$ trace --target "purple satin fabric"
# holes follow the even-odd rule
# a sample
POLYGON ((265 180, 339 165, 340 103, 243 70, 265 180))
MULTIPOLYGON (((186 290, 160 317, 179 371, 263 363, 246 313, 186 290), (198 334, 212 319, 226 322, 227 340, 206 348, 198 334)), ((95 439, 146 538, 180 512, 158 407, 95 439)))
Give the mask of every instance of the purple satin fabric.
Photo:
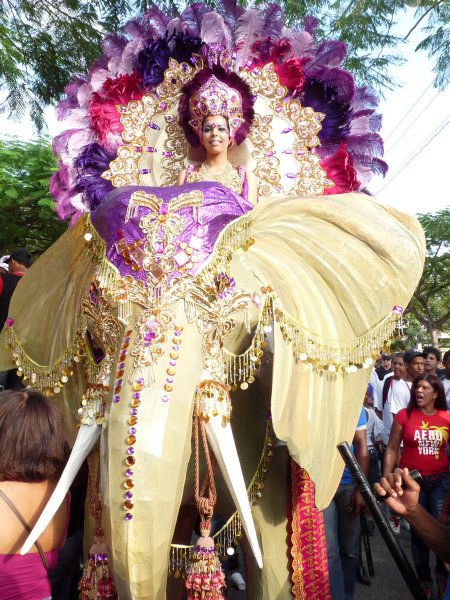
POLYGON ((125 217, 130 197, 136 191, 143 191, 149 194, 154 194, 164 205, 177 195, 199 189, 203 194, 203 204, 198 207, 199 223, 194 219, 194 212, 191 207, 180 209, 177 213, 184 219, 184 230, 176 238, 176 248, 183 242, 189 245, 193 236, 203 239, 202 247, 195 253, 199 260, 189 272, 193 274, 200 269, 211 254, 218 236, 227 224, 250 211, 252 207, 251 203, 220 184, 213 182, 198 182, 171 187, 128 186, 116 189, 109 193, 101 204, 91 215, 92 223, 106 243, 106 255, 109 261, 116 266, 122 276, 131 275, 134 279, 146 281, 147 275, 145 271, 134 271, 131 266, 126 265, 123 256, 117 252, 115 245, 119 238, 124 237, 127 243, 132 243, 139 239, 145 239, 145 235, 139 226, 140 219, 151 211, 145 206, 138 207, 133 217, 125 224, 125 217))

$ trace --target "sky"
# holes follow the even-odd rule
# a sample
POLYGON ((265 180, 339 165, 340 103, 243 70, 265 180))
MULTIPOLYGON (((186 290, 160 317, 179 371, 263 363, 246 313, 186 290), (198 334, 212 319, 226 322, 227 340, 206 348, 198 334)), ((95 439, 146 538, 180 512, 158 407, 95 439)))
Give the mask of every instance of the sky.
MULTIPOLYGON (((385 141, 385 159, 389 165, 387 177, 376 176, 368 187, 379 199, 408 213, 435 212, 450 205, 450 187, 443 183, 448 170, 450 128, 449 121, 450 89, 440 92, 433 87, 433 62, 428 59, 425 52, 414 52, 414 48, 423 36, 419 26, 413 33, 406 44, 397 49, 405 59, 404 65, 391 67, 390 71, 398 85, 393 91, 387 90, 378 110, 384 116, 381 134, 385 141)), ((34 137, 33 128, 29 118, 24 118, 17 124, 0 115, 0 131, 2 136, 10 135, 29 140, 34 137)), ((409 9, 399 18, 395 33, 403 38, 415 22, 413 9, 409 9)), ((62 129, 55 117, 53 107, 48 107, 45 112, 49 136, 54 136, 62 129)))

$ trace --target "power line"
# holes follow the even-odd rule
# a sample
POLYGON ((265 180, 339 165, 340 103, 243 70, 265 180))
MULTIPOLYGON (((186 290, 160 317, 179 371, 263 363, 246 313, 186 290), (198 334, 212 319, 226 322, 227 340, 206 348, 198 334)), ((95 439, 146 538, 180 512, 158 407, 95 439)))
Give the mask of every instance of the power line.
POLYGON ((416 100, 415 100, 406 113, 389 134, 385 139, 385 144, 387 141, 403 122, 416 105, 428 90, 433 84, 433 82, 430 82, 429 84, 416 100))
MULTIPOLYGON (((435 95, 415 118, 417 120, 429 107, 436 99, 438 97, 442 90, 439 90, 435 95)), ((390 149, 386 150, 386 154, 391 151, 404 136, 408 129, 406 129, 395 141, 389 148, 390 149)))
POLYGON ((380 193, 384 189, 416 158, 445 128, 450 122, 447 117, 447 120, 442 123, 423 143, 414 153, 394 174, 389 181, 386 182, 376 193, 376 195, 380 193))

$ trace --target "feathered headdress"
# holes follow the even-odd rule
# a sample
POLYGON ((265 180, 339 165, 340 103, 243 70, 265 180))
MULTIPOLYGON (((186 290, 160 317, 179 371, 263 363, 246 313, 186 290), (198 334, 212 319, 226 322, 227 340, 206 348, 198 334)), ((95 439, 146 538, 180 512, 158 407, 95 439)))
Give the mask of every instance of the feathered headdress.
POLYGON ((180 123, 190 144, 194 146, 199 146, 203 121, 209 115, 221 115, 228 120, 231 138, 236 144, 240 144, 246 137, 251 127, 254 116, 253 104, 254 100, 249 86, 235 73, 231 72, 227 73, 223 67, 216 65, 215 67, 202 69, 195 76, 183 89, 179 104, 179 111, 180 123))

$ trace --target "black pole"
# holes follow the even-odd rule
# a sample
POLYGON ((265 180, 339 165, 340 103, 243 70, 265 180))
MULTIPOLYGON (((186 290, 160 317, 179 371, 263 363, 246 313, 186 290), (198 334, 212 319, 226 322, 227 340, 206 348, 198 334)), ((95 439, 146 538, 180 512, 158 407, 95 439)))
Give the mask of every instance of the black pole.
POLYGON ((355 484, 361 493, 384 540, 394 559, 407 586, 415 600, 426 600, 418 580, 415 573, 383 514, 378 505, 375 497, 371 490, 368 482, 349 445, 346 441, 337 445, 339 451, 353 478, 355 484))

